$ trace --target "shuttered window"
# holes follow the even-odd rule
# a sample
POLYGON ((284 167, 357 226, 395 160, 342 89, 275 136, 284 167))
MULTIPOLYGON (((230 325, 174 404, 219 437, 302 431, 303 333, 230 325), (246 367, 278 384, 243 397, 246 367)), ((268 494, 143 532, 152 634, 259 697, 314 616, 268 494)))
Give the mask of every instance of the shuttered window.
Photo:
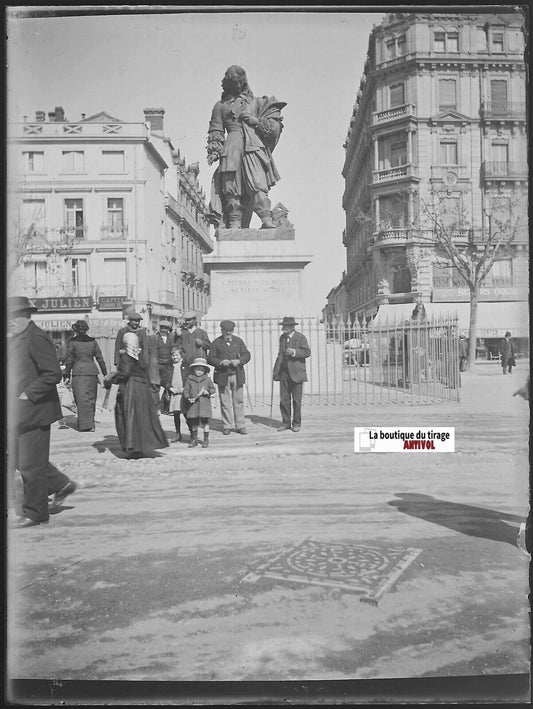
POLYGON ((404 83, 399 84, 391 85, 390 90, 390 107, 392 108, 404 105, 405 101, 404 88, 404 83))
POLYGON ((439 79, 439 109, 443 110, 451 108, 456 109, 456 81, 453 79, 439 79))

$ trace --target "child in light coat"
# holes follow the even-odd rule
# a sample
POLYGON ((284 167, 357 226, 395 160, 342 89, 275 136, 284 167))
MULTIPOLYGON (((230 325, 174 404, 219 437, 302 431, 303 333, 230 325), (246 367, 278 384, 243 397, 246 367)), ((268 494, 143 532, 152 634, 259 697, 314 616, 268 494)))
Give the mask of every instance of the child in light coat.
POLYGON ((192 428, 191 433, 191 440, 188 447, 194 447, 198 445, 198 433, 199 425, 203 427, 204 435, 202 445, 203 449, 209 446, 209 420, 212 415, 212 411, 210 397, 214 395, 216 391, 215 387, 209 375, 209 366, 205 358, 197 358, 192 363, 190 367, 191 372, 187 378, 184 386, 183 395, 188 404, 187 413, 187 419, 190 423, 192 428))
POLYGON ((186 416, 187 404, 183 396, 184 383, 183 382, 183 365, 182 352, 180 348, 176 346, 171 348, 171 357, 173 366, 173 370, 171 383, 168 389, 169 399, 169 413, 173 415, 176 437, 170 441, 173 443, 182 442, 181 425, 181 416, 183 416, 188 425, 190 434, 192 434, 191 428, 186 416))

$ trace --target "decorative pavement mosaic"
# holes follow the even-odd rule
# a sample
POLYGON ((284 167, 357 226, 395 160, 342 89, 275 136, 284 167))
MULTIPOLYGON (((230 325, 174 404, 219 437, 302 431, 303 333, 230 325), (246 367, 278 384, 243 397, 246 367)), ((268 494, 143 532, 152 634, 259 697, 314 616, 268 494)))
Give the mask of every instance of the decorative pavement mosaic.
POLYGON ((292 545, 259 565, 242 578, 242 582, 255 583, 262 577, 298 583, 336 587, 362 594, 361 601, 377 604, 386 592, 391 589, 408 567, 423 550, 415 548, 379 547, 345 543, 327 543, 309 538, 292 545))

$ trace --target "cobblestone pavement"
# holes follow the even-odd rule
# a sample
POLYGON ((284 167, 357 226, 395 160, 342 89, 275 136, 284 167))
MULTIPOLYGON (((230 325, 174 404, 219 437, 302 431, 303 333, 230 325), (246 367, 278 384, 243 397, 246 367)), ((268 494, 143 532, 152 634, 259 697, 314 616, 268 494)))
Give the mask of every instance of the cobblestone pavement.
MULTIPOLYGON (((110 412, 101 412, 95 434, 53 427, 52 460, 78 482, 79 488, 47 526, 9 532, 9 675, 28 678, 191 680, 281 680, 445 676, 528 672, 529 648, 527 585, 528 559, 515 544, 519 524, 528 511, 528 404, 511 393, 525 380, 525 370, 503 378, 497 368, 486 368, 481 375, 463 375, 462 403, 428 407, 305 407, 302 431, 277 433, 269 424, 267 407, 247 411, 249 436, 222 436, 216 411, 209 449, 188 449, 185 444, 174 444, 153 459, 122 460, 110 412), (241 581, 251 568, 286 546, 311 537, 325 543, 352 543, 420 548, 421 553, 376 607, 361 603, 357 595, 344 590, 261 578, 254 585, 241 581), (455 454, 353 454, 353 427, 367 425, 456 426, 455 454)), ((163 417, 166 430, 172 434, 171 418, 163 417)))

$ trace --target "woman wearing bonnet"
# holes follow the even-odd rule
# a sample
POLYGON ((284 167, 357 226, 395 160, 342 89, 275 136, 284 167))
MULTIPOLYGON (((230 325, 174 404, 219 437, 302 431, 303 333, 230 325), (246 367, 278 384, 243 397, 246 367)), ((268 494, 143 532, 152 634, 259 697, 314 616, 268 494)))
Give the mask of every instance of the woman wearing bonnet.
POLYGON ((115 425, 122 449, 126 452, 128 458, 139 458, 151 455, 155 449, 167 447, 169 443, 160 423, 159 416, 153 400, 146 372, 147 363, 139 344, 139 338, 135 332, 126 332, 123 337, 122 348, 117 370, 107 377, 105 384, 108 387, 115 383, 119 385, 115 408, 115 425))

